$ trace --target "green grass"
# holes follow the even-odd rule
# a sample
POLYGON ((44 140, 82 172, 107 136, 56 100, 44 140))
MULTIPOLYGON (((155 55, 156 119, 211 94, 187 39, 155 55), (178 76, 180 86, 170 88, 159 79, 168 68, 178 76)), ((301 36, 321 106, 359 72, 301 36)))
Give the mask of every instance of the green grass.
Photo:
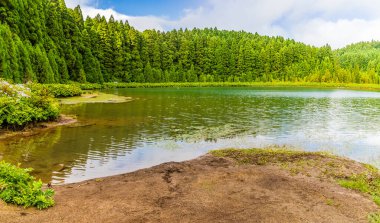
POLYGON ((39 209, 44 209, 53 206, 54 202, 53 198, 54 192, 52 189, 42 190, 42 181, 36 181, 34 177, 29 174, 32 169, 23 169, 5 162, 1 160, 0 165, 0 198, 7 203, 15 204, 26 207, 36 207, 39 209))
POLYGON ((246 164, 265 165, 269 163, 273 163, 282 164, 290 162, 303 162, 303 160, 308 159, 326 156, 329 156, 325 153, 305 152, 301 151, 297 151, 280 148, 275 148, 271 149, 234 149, 216 150, 209 152, 213 155, 219 157, 227 157, 231 158, 235 160, 241 164, 246 164))
MULTIPOLYGON (((378 169, 368 164, 364 164, 356 163, 352 161, 340 158, 327 153, 321 153, 294 151, 280 148, 278 149, 231 149, 210 151, 210 153, 217 157, 226 157, 234 160, 239 164, 244 165, 248 164, 259 165, 266 165, 268 164, 277 165, 287 170, 293 175, 301 173, 310 176, 312 173, 319 172, 317 177, 328 178, 338 183, 340 186, 369 195, 376 204, 380 207, 380 174, 378 169)), ((380 213, 371 213, 368 217, 369 222, 374 223, 380 223, 380 213)), ((326 199, 326 204, 331 205, 335 205, 335 202, 330 199, 326 199)))
POLYGON ((370 195, 375 203, 379 206, 380 206, 380 174, 378 169, 368 164, 363 164, 363 165, 366 169, 366 171, 362 173, 352 175, 345 179, 338 179, 337 181, 339 185, 346 188, 362 192, 363 193, 370 195))
POLYGON ((380 206, 380 177, 378 173, 371 173, 367 172, 369 173, 363 173, 349 177, 348 179, 340 179, 336 182, 343 187, 355 190, 370 195, 375 203, 380 206))
POLYGON ((368 219, 369 223, 380 223, 380 212, 376 212, 378 213, 372 213, 368 215, 368 219))
POLYGON ((111 88, 163 88, 174 87, 178 88, 187 87, 301 87, 324 88, 342 88, 346 89, 369 90, 380 90, 380 84, 364 84, 342 83, 327 83, 305 82, 192 82, 178 83, 174 82, 162 83, 133 83, 111 82, 113 83, 95 84, 78 84, 84 90, 95 90, 111 88))
POLYGON ((59 99, 60 103, 63 104, 72 104, 91 103, 119 103, 126 102, 131 100, 131 98, 127 97, 110 94, 100 93, 102 92, 98 92, 96 93, 88 94, 84 94, 81 96, 72 97, 68 98, 63 98, 59 99))
POLYGON ((331 206, 335 206, 336 205, 334 200, 329 198, 330 199, 326 199, 326 201, 325 201, 327 205, 331 206))

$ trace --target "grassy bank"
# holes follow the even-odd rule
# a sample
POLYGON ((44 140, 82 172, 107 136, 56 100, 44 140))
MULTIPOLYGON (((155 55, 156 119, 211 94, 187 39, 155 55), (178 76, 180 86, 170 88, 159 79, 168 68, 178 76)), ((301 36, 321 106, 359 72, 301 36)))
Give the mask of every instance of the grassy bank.
POLYGON ((178 88, 187 87, 299 87, 322 88, 342 88, 346 89, 369 90, 380 90, 380 85, 376 84, 359 84, 337 83, 326 83, 304 82, 194 82, 176 83, 173 82, 169 83, 115 83, 93 84, 78 84, 82 90, 96 90, 114 88, 163 88, 174 87, 178 88))
MULTIPOLYGON (((228 149, 226 150, 218 150, 209 152, 214 156, 232 159, 242 165, 246 165, 250 164, 257 165, 277 165, 289 171, 294 175, 300 174, 317 177, 323 179, 329 179, 337 183, 342 187, 354 190, 370 196, 375 203, 380 207, 380 173, 378 169, 370 165, 359 163, 346 159, 334 156, 330 154, 322 153, 295 151, 280 149, 249 149, 245 150, 235 149, 228 149)), ((369 222, 376 223, 380 222, 380 213, 373 213, 368 216, 369 222)), ((328 202, 332 203, 334 202, 329 200, 328 202)))
POLYGON ((214 156, 231 158, 232 159, 243 165, 248 164, 260 165, 273 164, 278 165, 290 171, 294 174, 314 175, 321 177, 327 177, 333 179, 340 185, 346 188, 352 189, 371 195, 375 203, 380 206, 380 173, 378 169, 368 164, 357 163, 353 161, 335 156, 327 153, 319 152, 313 152, 295 151, 283 149, 228 149, 224 150, 217 150, 209 152, 214 156), (318 167, 319 171, 315 172, 314 167, 318 167))
POLYGON ((128 97, 111 94, 108 94, 100 92, 95 92, 97 93, 84 93, 80 96, 77 96, 65 98, 60 98, 59 100, 60 104, 64 104, 69 105, 87 103, 122 103, 127 102, 132 100, 132 98, 128 97))
POLYGON ((296 87, 301 88, 335 88, 359 90, 367 90, 380 91, 380 85, 376 84, 354 84, 332 83, 295 82, 185 82, 179 83, 175 82, 161 83, 122 83, 116 82, 99 84, 97 83, 78 83, 74 82, 69 84, 30 84, 24 85, 32 91, 37 92, 44 92, 46 94, 56 98, 68 98, 78 96, 89 91, 96 91, 105 89, 122 88, 174 88, 197 87, 253 87, 257 88, 264 87, 287 87, 292 88, 296 87))

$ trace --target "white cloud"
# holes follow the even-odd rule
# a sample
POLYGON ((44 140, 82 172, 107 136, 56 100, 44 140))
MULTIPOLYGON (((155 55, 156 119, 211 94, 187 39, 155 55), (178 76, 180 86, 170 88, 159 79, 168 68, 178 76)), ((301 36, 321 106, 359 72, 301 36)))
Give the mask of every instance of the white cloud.
POLYGON ((152 16, 130 16, 119 13, 112 9, 98 9, 91 7, 85 7, 81 10, 83 10, 83 14, 87 16, 94 17, 98 14, 103 15, 108 19, 112 14, 116 20, 124 20, 122 21, 128 20, 130 24, 134 26, 136 29, 140 30, 151 29, 164 30, 163 26, 162 25, 168 22, 167 21, 167 20, 160 18, 152 16))
POLYGON ((340 19, 336 22, 319 19, 316 19, 305 22, 307 23, 297 25, 293 30, 294 38, 300 41, 313 44, 319 46, 329 43, 331 45, 335 48, 340 48, 350 43, 353 43, 363 41, 380 40, 380 19, 369 20, 357 19, 348 20, 346 19, 340 19))
POLYGON ((72 8, 76 7, 77 5, 86 6, 91 6, 89 5, 96 7, 97 5, 96 6, 96 1, 90 0, 65 0, 65 2, 67 6, 67 7, 72 8))
POLYGON ((87 16, 94 17, 98 14, 104 16, 108 19, 112 14, 116 20, 121 20, 125 21, 128 20, 130 24, 134 26, 136 29, 140 30, 151 29, 164 30, 163 24, 165 24, 169 22, 163 18, 152 16, 129 16, 118 12, 111 8, 107 9, 103 9, 97 8, 97 0, 65 0, 67 7, 72 8, 76 7, 79 3, 85 17, 87 16))
POLYGON ((256 32, 266 35, 280 35, 310 44, 320 46, 328 43, 335 48, 342 47, 347 44, 360 41, 368 41, 373 39, 380 40, 380 1, 376 0, 333 0, 241 0, 205 0, 203 4, 198 8, 184 10, 182 17, 176 20, 169 20, 165 18, 154 16, 130 16, 119 13, 112 9, 101 9, 97 8, 96 0, 66 0, 67 7, 73 7, 77 4, 81 5, 84 15, 94 16, 99 13, 108 17, 113 14, 115 19, 128 20, 130 24, 141 30, 154 28, 161 30, 169 30, 174 28, 213 27, 218 27, 219 29, 238 30, 243 30, 251 32, 256 32))

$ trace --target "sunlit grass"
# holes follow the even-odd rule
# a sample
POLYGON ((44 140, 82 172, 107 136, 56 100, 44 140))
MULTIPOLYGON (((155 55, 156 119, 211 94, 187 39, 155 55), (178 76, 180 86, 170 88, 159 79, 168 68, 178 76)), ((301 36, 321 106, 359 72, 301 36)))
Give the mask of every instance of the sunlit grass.
MULTIPOLYGON (((314 174, 313 176, 331 179, 336 182, 342 187, 357 191, 370 196, 375 203, 380 207, 380 174, 378 169, 373 166, 367 164, 355 163, 349 160, 340 158, 327 153, 321 153, 296 151, 280 148, 276 148, 272 149, 231 149, 210 151, 213 156, 229 158, 235 160, 238 164, 245 165, 249 164, 254 165, 277 165, 289 171, 293 175, 299 174, 301 173, 307 176, 314 174)), ((380 222, 380 213, 369 215, 370 222, 380 222)))
POLYGON ((380 223, 380 212, 376 212, 378 213, 372 213, 368 215, 368 219, 369 223, 380 223))
POLYGON ((91 103, 119 103, 126 102, 132 100, 130 97, 120 96, 112 94, 108 94, 99 92, 95 93, 87 94, 84 94, 81 96, 72 97, 68 98, 63 98, 59 100, 61 104, 72 104, 91 103))
POLYGON ((130 83, 116 82, 100 84, 93 84, 89 83, 83 84, 78 85, 84 90, 95 90, 111 88, 168 88, 173 87, 177 88, 186 87, 302 87, 325 88, 341 88, 346 89, 369 90, 380 90, 380 84, 364 84, 342 83, 330 83, 308 82, 285 82, 275 81, 273 82, 182 82, 180 83, 176 82, 154 83, 130 83))

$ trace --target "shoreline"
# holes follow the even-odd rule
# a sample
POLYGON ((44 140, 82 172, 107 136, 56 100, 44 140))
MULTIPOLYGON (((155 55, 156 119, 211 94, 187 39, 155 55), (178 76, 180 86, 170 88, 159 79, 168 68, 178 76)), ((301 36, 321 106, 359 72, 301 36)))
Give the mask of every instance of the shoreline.
POLYGON ((76 96, 64 98, 57 98, 60 104, 63 105, 87 104, 98 103, 124 103, 133 101, 132 97, 121 96, 114 94, 109 94, 101 92, 94 92, 88 93, 90 92, 85 92, 79 96, 76 96))
POLYGON ((272 88, 280 87, 284 87, 315 88, 340 89, 357 90, 380 91, 380 84, 363 84, 345 83, 305 82, 176 82, 154 83, 125 83, 121 82, 119 83, 104 83, 103 85, 95 84, 83 84, 82 88, 85 90, 114 89, 112 88, 168 88, 175 87, 173 88, 200 87, 259 87, 274 87, 272 88))
MULTIPOLYGON (((75 116, 70 115, 60 114, 57 120, 41 122, 36 123, 27 125, 24 129, 20 130, 14 130, 0 129, 0 141, 10 139, 16 137, 28 137, 39 134, 40 132, 52 129, 61 126, 65 126, 69 125, 76 124, 78 121, 75 116)), ((94 103, 124 103, 134 101, 131 97, 120 96, 112 94, 109 94, 98 92, 94 93, 85 93, 80 96, 76 96, 65 98, 57 98, 58 102, 62 105, 89 104, 94 103)))
POLYGON ((342 187, 337 183, 337 179, 348 179, 355 174, 376 174, 366 165, 347 159, 319 153, 301 152, 278 150, 225 150, 215 151, 190 161, 166 163, 129 173, 70 184, 53 186, 56 192, 56 206, 41 212, 33 208, 25 209, 0 202, 0 221, 5 222, 178 222, 182 221, 197 222, 321 222, 328 220, 335 222, 368 222, 368 214, 379 211, 379 207, 371 200, 371 196, 342 187))
POLYGON ((58 118, 58 119, 54 121, 40 122, 36 124, 28 126, 25 129, 17 131, 5 130, 0 130, 0 141, 2 141, 13 138, 18 137, 30 137, 38 134, 42 132, 42 131, 46 131, 60 126, 65 126, 74 124, 78 122, 78 121, 74 116, 70 116, 61 114, 58 118))

